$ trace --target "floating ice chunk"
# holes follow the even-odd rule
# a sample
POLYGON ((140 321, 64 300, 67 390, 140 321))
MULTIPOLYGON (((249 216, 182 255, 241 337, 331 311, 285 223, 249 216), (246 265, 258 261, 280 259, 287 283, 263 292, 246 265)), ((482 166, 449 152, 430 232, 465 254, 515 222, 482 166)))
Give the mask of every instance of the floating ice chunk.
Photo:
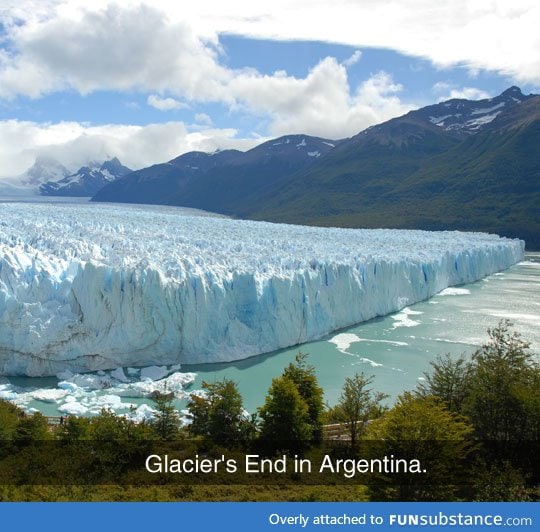
POLYGON ((69 392, 75 392, 78 388, 78 387, 75 383, 68 381, 60 381, 57 386, 61 389, 67 390, 69 392))
MULTIPOLYGON (((358 342, 367 341, 371 341, 366 339, 361 338, 354 334, 350 333, 340 333, 328 341, 334 343, 339 351, 344 354, 351 356, 358 356, 353 353, 347 351, 351 344, 358 342)), ((359 360, 363 363, 367 363, 374 367, 379 367, 384 365, 364 357, 360 357, 359 360)))
POLYGON ((438 294, 441 296, 449 296, 466 295, 471 293, 469 289, 466 288, 450 287, 443 290, 438 294))
POLYGON ((184 389, 195 380, 196 374, 194 373, 183 373, 177 372, 162 380, 153 382, 151 393, 155 392, 166 393, 173 393, 178 398, 183 398, 188 396, 184 389))
POLYGON ((424 313, 417 311, 412 310, 407 307, 400 312, 392 316, 394 322, 392 326, 393 329, 401 327, 412 327, 417 326, 421 322, 411 319, 410 316, 415 315, 420 315, 424 313))
POLYGON ((136 405, 129 403, 124 403, 119 396, 112 394, 104 394, 106 395, 90 396, 84 397, 81 401, 88 409, 88 414, 99 414, 102 410, 123 411, 131 408, 135 408, 136 405))
POLYGON ((129 382, 129 380, 126 376, 124 372, 123 368, 118 368, 110 372, 110 376, 122 382, 129 382))
POLYGON ((69 401, 58 407, 57 409, 59 412, 71 415, 83 415, 88 412, 88 408, 82 404, 76 401, 69 401))
POLYGON ((146 404, 142 404, 133 412, 128 413, 124 415, 130 419, 138 423, 145 421, 151 421, 155 418, 156 410, 146 404))
POLYGON ((338 350, 343 351, 347 350, 353 342, 354 343, 360 341, 360 338, 356 334, 348 333, 340 333, 329 340, 329 342, 335 344, 338 350))
POLYGON ((330 343, 334 343, 338 350, 347 350, 352 343, 364 342, 373 343, 383 343, 398 346, 407 346, 408 343, 400 341, 395 341, 380 339, 376 339, 362 338, 354 334, 350 333, 342 333, 335 336, 329 340, 330 343))
POLYGON ((165 393, 172 393, 179 398, 183 398, 188 396, 184 389, 196 379, 196 373, 186 373, 176 372, 166 378, 156 381, 146 378, 141 381, 132 382, 113 388, 115 394, 124 397, 149 397, 156 392, 165 393))
MULTIPOLYGON (((192 424, 193 419, 192 418, 191 413, 186 409, 182 409, 180 412, 181 416, 180 421, 183 426, 186 426, 192 424)), ((250 419, 248 418, 250 417, 246 418, 244 415, 244 413, 242 413, 242 417, 245 419, 250 419)), ((244 412, 246 412, 245 409, 244 412)))
POLYGON ((115 391, 116 394, 122 397, 135 398, 140 398, 149 397, 155 390, 154 381, 146 380, 129 383, 121 387, 116 388, 115 391))
POLYGON ((124 405, 120 397, 115 395, 107 394, 96 398, 95 403, 98 406, 113 409, 113 410, 125 408, 129 408, 129 405, 124 405))
POLYGON ((383 365, 384 364, 378 363, 368 358, 363 357, 359 359, 361 360, 361 362, 370 364, 373 367, 382 367, 383 365))
POLYGON ((4 384, 0 385, 0 399, 6 400, 8 401, 12 401, 18 398, 18 394, 14 391, 13 390, 11 385, 9 384, 4 384))
POLYGON ((394 341, 378 339, 376 340, 362 339, 362 341, 372 342, 379 343, 384 343, 396 346, 407 346, 410 345, 406 342, 398 341, 394 341))
POLYGON ((112 386, 112 381, 110 377, 106 375, 84 374, 75 374, 70 379, 64 382, 74 384, 78 387, 94 390, 97 390, 109 388, 112 386))
POLYGON ((31 393, 33 399, 44 402, 53 403, 65 398, 69 394, 68 390, 64 389, 42 389, 31 393))

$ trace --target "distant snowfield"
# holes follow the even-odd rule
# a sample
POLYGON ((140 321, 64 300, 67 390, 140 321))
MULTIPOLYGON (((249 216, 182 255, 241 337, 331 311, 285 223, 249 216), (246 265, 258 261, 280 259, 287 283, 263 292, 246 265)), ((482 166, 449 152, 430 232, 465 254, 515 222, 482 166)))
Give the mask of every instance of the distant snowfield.
POLYGON ((0 375, 50 376, 66 370, 74 372, 95 371, 122 367, 231 361, 320 338, 344 327, 399 310, 452 286, 471 282, 506 268, 523 259, 523 242, 477 233, 336 229, 295 226, 190 215, 169 209, 93 204, 0 203, 0 375))

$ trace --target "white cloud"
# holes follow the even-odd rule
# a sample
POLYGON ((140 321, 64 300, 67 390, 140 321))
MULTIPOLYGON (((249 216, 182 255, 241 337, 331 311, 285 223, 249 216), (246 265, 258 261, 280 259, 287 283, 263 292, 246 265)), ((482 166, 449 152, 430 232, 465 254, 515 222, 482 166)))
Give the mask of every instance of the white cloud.
POLYGON ((259 139, 237 138, 237 131, 233 129, 209 129, 190 133, 182 122, 172 122, 143 126, 121 125, 92 126, 74 122, 67 122, 42 124, 27 121, 9 120, 0 122, 0 158, 2 162, 1 177, 12 177, 20 174, 33 164, 37 155, 50 155, 69 168, 75 169, 92 160, 102 160, 116 155, 128 167, 134 169, 169 160, 187 151, 198 150, 211 152, 220 149, 234 148, 243 150, 248 149, 259 143, 259 139))
MULTIPOLYGON (((189 15, 194 24, 203 29, 261 38, 288 40, 313 40, 345 44, 357 47, 373 47, 391 49, 409 55, 427 59, 441 67, 463 65, 472 69, 488 69, 511 77, 520 82, 538 83, 540 76, 540 3, 536 0, 481 0, 473 2, 469 0, 447 0, 436 2, 429 0, 365 0, 354 2, 350 0, 313 0, 308 3, 303 0, 273 0, 270 8, 266 2, 249 2, 234 0, 221 4, 211 0, 200 0, 190 8, 189 15)), ((176 11, 171 11, 171 16, 180 17, 183 6, 176 11)))
POLYGON ((450 92, 449 98, 454 98, 475 100, 486 99, 490 97, 489 93, 483 90, 477 88, 471 87, 464 87, 461 89, 452 89, 450 92))
MULTIPOLYGON (((411 107, 400 100, 401 88, 387 72, 375 73, 357 87, 350 87, 347 68, 362 58, 359 50, 340 65, 335 58, 323 58, 303 79, 280 72, 265 76, 253 69, 232 70, 223 62, 218 37, 223 32, 259 38, 326 41, 360 47, 380 47, 427 59, 439 66, 464 65, 472 72, 488 68, 521 81, 540 83, 540 3, 530 0, 510 3, 499 0, 476 2, 461 0, 434 3, 430 0, 367 0, 360 2, 311 0, 275 0, 271 3, 230 0, 225 3, 208 0, 176 4, 163 0, 151 1, 74 0, 18 1, 4 0, 0 5, 0 22, 4 23, 6 47, 0 50, 0 99, 23 95, 34 97, 68 89, 84 94, 99 90, 150 93, 147 103, 163 110, 178 108, 184 102, 219 102, 229 107, 232 112, 248 112, 259 117, 272 135, 299 132, 334 138, 349 136, 373 124, 406 112, 411 107)), ((236 139, 234 130, 190 128, 179 122, 145 126, 115 125, 98 127, 74 123, 40 124, 28 122, 0 122, 0 156, 5 174, 29 165, 37 152, 51 150, 64 159, 100 158, 100 154, 115 154, 133 168, 168 159, 190 149, 211 149, 248 144, 253 140, 236 139)), ((487 94, 472 87, 449 86, 436 94, 446 97, 483 97, 487 94)), ((200 126, 212 124, 195 117, 200 126)))
POLYGON ((383 72, 377 73, 360 85, 355 94, 351 94, 346 68, 335 59, 328 57, 315 66, 304 80, 285 75, 271 76, 238 75, 230 84, 231 91, 246 106, 254 112, 265 110, 270 117, 269 132, 274 135, 297 133, 303 133, 335 139, 353 135, 369 126, 406 112, 410 109, 410 106, 402 104, 397 95, 402 87, 392 82, 391 76, 383 72))
POLYGON ((361 59, 362 53, 360 50, 356 50, 350 57, 343 62, 343 63, 346 67, 350 67, 357 63, 361 59))
POLYGON ((208 114, 204 113, 197 113, 195 116, 195 121, 200 124, 207 125, 212 125, 213 122, 211 118, 208 114))
POLYGON ((540 4, 535 0, 484 0, 473 2, 466 0, 448 0, 435 3, 431 0, 365 0, 361 2, 316 0, 273 0, 270 6, 267 2, 200 0, 196 2, 173 3, 168 0, 123 0, 95 0, 90 4, 84 0, 47 1, 43 2, 7 0, 0 14, 6 22, 17 51, 23 55, 3 65, 3 92, 30 90, 30 85, 17 81, 20 75, 46 82, 44 90, 68 84, 87 91, 107 83, 107 77, 113 75, 110 84, 120 88, 134 84, 160 86, 163 90, 180 82, 192 91, 206 88, 190 67, 213 74, 209 86, 228 72, 216 67, 215 57, 218 34, 225 33, 279 40, 313 40, 346 44, 357 47, 380 47, 427 59, 439 66, 465 65, 472 71, 486 69, 496 71, 522 82, 538 83, 540 79, 540 4), (30 21, 23 25, 9 25, 14 19, 30 21), (52 80, 50 69, 58 75, 52 80), (201 46, 201 42, 209 43, 213 46, 201 46))
POLYGON ((434 93, 438 95, 438 100, 442 101, 450 99, 462 99, 477 100, 486 99, 492 97, 489 93, 481 89, 473 87, 457 87, 456 85, 446 82, 438 82, 432 88, 434 93))
MULTIPOLYGON (((73 89, 83 94, 97 90, 144 91, 170 94, 167 98, 151 93, 146 103, 161 110, 179 109, 184 105, 180 100, 200 102, 220 102, 234 111, 246 111, 260 116, 268 125, 271 134, 299 132, 339 139, 351 134, 409 108, 399 103, 395 90, 380 92, 376 108, 370 108, 362 93, 352 94, 348 81, 346 68, 333 58, 322 59, 305 78, 297 78, 279 70, 272 75, 263 75, 254 69, 233 70, 221 64, 219 47, 216 38, 212 39, 209 32, 197 32, 185 23, 174 18, 174 13, 161 11, 153 7, 126 3, 121 6, 111 4, 99 10, 57 10, 54 16, 11 26, 8 31, 14 52, 6 55, 0 66, 0 96, 9 97, 20 93, 34 97, 53 91, 73 89)), ((358 50, 344 63, 350 65, 359 60, 361 55, 358 50)))
POLYGON ((175 94, 203 99, 213 97, 214 87, 225 82, 230 73, 216 62, 216 49, 195 34, 189 26, 182 22, 171 22, 165 13, 152 7, 142 5, 129 8, 111 5, 100 11, 81 11, 75 19, 58 13, 51 17, 8 26, 7 33, 12 47, 0 57, 0 97, 9 97, 20 94, 36 97, 49 92, 70 88, 83 94, 100 89, 164 91, 168 89, 175 94))
POLYGON ((189 108, 189 106, 185 103, 169 97, 165 98, 162 98, 156 95, 149 95, 147 99, 147 104, 150 106, 162 111, 176 110, 189 108))

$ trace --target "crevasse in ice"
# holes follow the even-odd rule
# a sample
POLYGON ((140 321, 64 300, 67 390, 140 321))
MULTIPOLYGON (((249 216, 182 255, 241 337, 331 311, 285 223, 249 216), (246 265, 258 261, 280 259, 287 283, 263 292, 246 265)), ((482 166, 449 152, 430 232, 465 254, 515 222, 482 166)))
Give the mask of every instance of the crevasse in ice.
POLYGON ((0 375, 54 375, 66 369, 77 372, 156 364, 199 363, 235 360, 316 339, 340 328, 395 311, 429 297, 451 285, 468 283, 510 266, 523 258, 524 242, 478 233, 340 229, 307 227, 182 214, 179 210, 136 206, 0 203, 0 375))

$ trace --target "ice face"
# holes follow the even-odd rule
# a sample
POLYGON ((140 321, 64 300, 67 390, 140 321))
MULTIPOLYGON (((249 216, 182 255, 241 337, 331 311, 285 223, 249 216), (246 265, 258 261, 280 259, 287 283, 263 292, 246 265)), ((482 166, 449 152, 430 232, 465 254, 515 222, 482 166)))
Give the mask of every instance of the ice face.
POLYGON ((66 369, 77 372, 123 367, 231 361, 316 339, 344 327, 395 311, 436 294, 447 287, 473 281, 514 264, 523 258, 524 242, 477 233, 337 229, 307 227, 234 220, 182 214, 180 210, 91 204, 87 205, 0 203, 0 375, 54 375, 66 369))

